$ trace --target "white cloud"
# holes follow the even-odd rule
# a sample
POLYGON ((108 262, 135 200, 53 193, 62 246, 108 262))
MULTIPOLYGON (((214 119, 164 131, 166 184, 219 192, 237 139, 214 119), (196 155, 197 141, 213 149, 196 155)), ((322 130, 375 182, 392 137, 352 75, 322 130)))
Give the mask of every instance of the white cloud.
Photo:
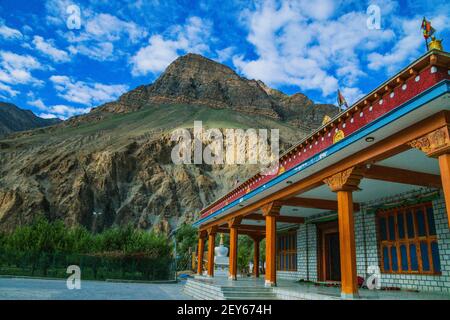
POLYGON ((43 82, 37 79, 32 76, 31 71, 37 69, 42 69, 43 67, 34 57, 27 55, 20 55, 12 52, 6 51, 0 51, 0 82, 11 84, 28 84, 41 85, 43 82))
POLYGON ((0 82, 0 92, 4 92, 8 93, 8 95, 12 97, 16 96, 19 92, 15 90, 14 90, 9 86, 5 84, 0 82))
POLYGON ((101 14, 96 15, 91 19, 87 21, 85 29, 87 33, 96 38, 101 39, 105 41, 116 41, 121 39, 122 36, 134 43, 147 35, 147 31, 136 24, 132 22, 127 22, 120 19, 112 15, 108 14, 101 13, 101 14))
POLYGON ((92 106, 106 102, 116 100, 121 95, 128 90, 128 86, 124 85, 109 85, 98 83, 91 83, 80 81, 76 81, 67 76, 54 75, 50 77, 50 79, 58 93, 58 96, 68 101, 84 105, 92 106))
POLYGON ((319 20, 324 20, 330 17, 334 12, 337 5, 339 1, 327 0, 311 0, 307 1, 300 1, 299 4, 302 13, 308 17, 319 20))
POLYGON ((235 50, 235 48, 233 47, 228 47, 220 50, 216 50, 217 57, 216 59, 217 61, 222 63, 230 59, 232 56, 235 50))
POLYGON ((235 55, 233 61, 238 70, 247 77, 259 79, 272 86, 285 85, 297 85, 303 90, 318 90, 326 97, 336 92, 339 87, 351 87, 365 74, 361 67, 360 54, 380 47, 387 42, 393 39, 394 35, 391 30, 369 30, 366 26, 367 17, 365 12, 352 12, 332 18, 335 14, 336 4, 330 1, 320 1, 312 2, 304 0, 294 2, 286 0, 281 2, 267 1, 257 6, 255 11, 248 11, 244 13, 243 20, 249 31, 247 39, 253 46, 257 55, 257 59, 246 59, 241 55, 235 55))
POLYGON ((166 40, 160 35, 153 35, 149 41, 149 45, 141 49, 130 59, 133 66, 132 73, 134 75, 145 75, 149 73, 154 73, 163 71, 178 55, 179 43, 176 41, 166 40))
POLYGON ((81 30, 73 31, 63 29, 58 33, 70 43, 68 50, 73 54, 79 54, 98 61, 111 61, 128 54, 122 50, 116 49, 125 47, 128 43, 135 44, 148 34, 144 28, 133 22, 122 20, 115 16, 105 13, 96 14, 89 10, 83 10, 82 25, 81 30))
POLYGON ((87 113, 92 109, 90 108, 78 108, 70 106, 64 105, 60 105, 46 106, 41 99, 37 99, 29 101, 28 100, 28 104, 35 107, 43 112, 37 115, 43 118, 54 118, 67 119, 75 115, 87 113))
POLYGON ((69 46, 68 50, 73 54, 80 54, 88 57, 94 60, 101 61, 113 60, 117 57, 114 54, 114 45, 109 42, 105 42, 101 43, 80 44, 69 46))
POLYGON ((45 113, 41 113, 37 115, 40 117, 46 119, 54 119, 58 118, 58 116, 54 114, 45 113))
POLYGON ((73 4, 73 1, 69 0, 46 0, 45 6, 47 13, 46 19, 49 24, 52 25, 56 25, 60 26, 66 24, 66 20, 68 17, 68 15, 66 11, 69 6, 73 4))
POLYGON ((32 106, 34 106, 41 110, 47 110, 47 107, 46 107, 41 99, 38 99, 30 101, 27 103, 32 106))
POLYGON ((172 28, 170 33, 167 37, 157 34, 150 37, 148 45, 140 49, 130 60, 132 67, 132 73, 134 76, 160 72, 164 70, 169 64, 181 54, 186 52, 199 53, 204 53, 210 50, 207 43, 212 27, 210 22, 197 17, 189 17, 184 26, 178 25, 172 28))
POLYGON ((357 101, 364 96, 363 92, 358 88, 352 87, 343 87, 341 90, 342 94, 345 98, 348 104, 351 105, 357 101))
POLYGON ((70 58, 67 52, 63 50, 61 50, 55 47, 53 41, 49 40, 50 41, 46 41, 43 37, 39 36, 34 36, 33 41, 33 43, 36 49, 45 55, 50 57, 53 61, 58 62, 66 62, 70 61, 70 58))
POLYGON ((56 115, 60 118, 65 119, 73 116, 90 112, 91 108, 78 108, 72 107, 65 105, 55 105, 51 107, 49 111, 56 115))
POLYGON ((5 25, 1 19, 0 21, 0 37, 1 37, 7 40, 13 40, 20 39, 23 37, 22 33, 18 30, 11 28, 5 25))
MULTIPOLYGON (((368 67, 373 70, 379 70, 385 68, 390 73, 395 72, 405 64, 405 62, 409 62, 418 57, 425 49, 424 40, 420 33, 418 21, 420 25, 421 17, 417 16, 410 20, 404 19, 397 19, 397 22, 401 27, 397 34, 398 40, 391 50, 385 53, 372 53, 368 55, 368 59, 369 63, 368 67)), ((449 28, 450 22, 450 18, 444 15, 440 15, 432 18, 433 27, 441 32, 449 28)))

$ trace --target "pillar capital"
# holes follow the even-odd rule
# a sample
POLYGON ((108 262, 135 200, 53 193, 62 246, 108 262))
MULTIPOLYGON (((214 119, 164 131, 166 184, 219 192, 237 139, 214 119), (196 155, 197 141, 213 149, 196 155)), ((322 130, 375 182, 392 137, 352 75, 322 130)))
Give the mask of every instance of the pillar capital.
POLYGON ((258 242, 258 243, 262 241, 265 237, 264 235, 260 234, 252 234, 254 235, 249 235, 249 236, 254 242, 258 242))
POLYGON ((215 235, 217 232, 218 227, 217 226, 213 226, 209 228, 208 227, 207 232, 208 236, 213 235, 215 235))
POLYGON ((333 175, 328 178, 324 179, 324 183, 328 185, 333 192, 344 191, 352 191, 359 190, 359 184, 363 176, 363 170, 358 167, 352 167, 348 169, 340 172, 333 175))
POLYGON ((235 217, 231 219, 227 222, 229 228, 236 227, 240 225, 243 218, 242 216, 238 216, 240 217, 235 217))
POLYGON ((198 238, 201 239, 206 239, 208 235, 208 234, 207 230, 200 230, 202 231, 198 231, 198 238))
POLYGON ((271 202, 261 207, 262 213, 263 211, 263 216, 277 216, 281 213, 280 212, 282 206, 280 202, 274 201, 275 202, 271 202))
POLYGON ((446 125, 431 132, 408 143, 408 145, 412 147, 420 150, 425 153, 430 157, 438 157, 443 154, 450 153, 450 126, 446 125))

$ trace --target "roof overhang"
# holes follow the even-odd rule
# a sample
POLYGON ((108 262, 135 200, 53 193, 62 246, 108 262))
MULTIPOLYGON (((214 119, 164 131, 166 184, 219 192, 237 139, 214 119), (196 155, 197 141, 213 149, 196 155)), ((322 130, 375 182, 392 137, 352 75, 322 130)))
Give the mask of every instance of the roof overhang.
POLYGON ((381 141, 387 139, 403 129, 410 127, 419 122, 442 110, 450 110, 450 80, 443 80, 427 89, 406 102, 355 131, 341 140, 324 149, 319 153, 309 158, 239 198, 229 203, 220 209, 200 219, 193 224, 198 227, 223 217, 236 211, 243 207, 250 205, 284 188, 290 184, 306 179, 311 175, 332 165, 356 153, 369 147, 372 143, 365 141, 368 136, 372 137, 377 141, 381 141))

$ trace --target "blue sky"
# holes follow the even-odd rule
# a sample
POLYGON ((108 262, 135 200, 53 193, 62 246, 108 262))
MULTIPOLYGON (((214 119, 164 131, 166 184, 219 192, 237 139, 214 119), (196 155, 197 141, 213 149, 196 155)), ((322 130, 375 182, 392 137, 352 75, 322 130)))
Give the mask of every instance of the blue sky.
POLYGON ((93 107, 116 99, 123 93, 139 85, 152 83, 176 56, 194 52, 226 64, 247 78, 263 80, 267 85, 290 94, 302 92, 317 102, 335 102, 337 88, 341 89, 350 103, 382 82, 388 77, 425 52, 424 42, 420 28, 422 16, 427 17, 444 40, 444 46, 450 46, 450 5, 442 1, 407 0, 403 1, 380 0, 366 1, 339 0, 257 1, 226 0, 218 1, 182 1, 136 0, 132 1, 88 0, 80 1, 58 0, 0 0, 0 99, 30 110, 43 117, 58 117, 63 119, 89 111, 93 107), (380 10, 380 29, 369 28, 367 8, 376 4, 380 10))

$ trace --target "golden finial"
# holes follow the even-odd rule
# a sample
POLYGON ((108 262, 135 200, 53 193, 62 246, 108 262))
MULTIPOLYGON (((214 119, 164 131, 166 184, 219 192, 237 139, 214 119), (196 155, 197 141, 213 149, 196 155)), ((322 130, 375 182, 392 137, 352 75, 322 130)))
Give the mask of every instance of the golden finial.
POLYGON ((223 233, 221 233, 220 236, 220 246, 223 246, 223 233))
POLYGON ((442 40, 443 39, 439 40, 434 37, 432 37, 432 41, 429 44, 429 50, 437 50, 444 51, 443 48, 442 44, 442 40))

